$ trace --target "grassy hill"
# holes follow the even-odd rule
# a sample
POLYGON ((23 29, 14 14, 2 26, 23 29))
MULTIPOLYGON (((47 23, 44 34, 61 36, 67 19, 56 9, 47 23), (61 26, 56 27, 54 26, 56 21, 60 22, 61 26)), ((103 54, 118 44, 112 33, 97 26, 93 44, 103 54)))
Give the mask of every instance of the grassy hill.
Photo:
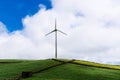
POLYGON ((104 64, 100 64, 92 62, 83 61, 79 60, 66 60, 60 59, 62 60, 51 59, 47 59, 45 60, 0 60, 0 80, 7 79, 15 80, 13 79, 15 78, 19 78, 21 80, 120 80, 120 66, 110 65, 104 64), (28 78, 21 78, 22 76, 21 77, 23 71, 26 72, 31 72, 32 74, 32 76, 28 78))

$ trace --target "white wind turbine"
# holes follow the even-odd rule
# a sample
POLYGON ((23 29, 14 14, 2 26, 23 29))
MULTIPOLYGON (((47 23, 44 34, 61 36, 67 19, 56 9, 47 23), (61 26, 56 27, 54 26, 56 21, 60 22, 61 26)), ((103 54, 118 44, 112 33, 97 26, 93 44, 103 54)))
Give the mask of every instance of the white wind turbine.
POLYGON ((46 36, 50 34, 55 32, 55 58, 57 59, 58 58, 57 55, 58 55, 57 48, 58 44, 57 46, 57 32, 59 32, 65 35, 67 35, 67 34, 57 29, 57 22, 55 18, 55 29, 47 34, 46 35, 46 36))

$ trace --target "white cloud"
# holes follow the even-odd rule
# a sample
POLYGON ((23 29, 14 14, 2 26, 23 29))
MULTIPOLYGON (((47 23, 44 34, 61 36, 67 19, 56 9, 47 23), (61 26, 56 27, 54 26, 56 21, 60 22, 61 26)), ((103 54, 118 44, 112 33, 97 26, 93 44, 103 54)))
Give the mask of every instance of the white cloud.
POLYGON ((52 0, 52 2, 53 8, 48 10, 45 9, 45 6, 41 5, 39 5, 42 9, 39 10, 35 15, 31 16, 27 15, 22 21, 25 28, 21 31, 15 31, 14 33, 8 34, 4 24, 0 23, 0 25, 2 25, 0 33, 1 34, 1 32, 6 34, 0 35, 0 58, 12 58, 33 59, 37 59, 50 58, 54 57, 54 34, 48 35, 50 36, 45 37, 45 34, 54 29, 54 19, 57 18, 57 24, 59 29, 67 33, 69 35, 67 36, 62 35, 64 34, 59 33, 58 49, 59 53, 59 58, 72 58, 81 59, 98 62, 107 63, 113 63, 117 64, 120 60, 120 30, 120 15, 119 17, 120 11, 120 1, 118 0, 52 0))
POLYGON ((8 32, 5 25, 1 22, 0 23, 0 36, 2 34, 6 34, 8 32))

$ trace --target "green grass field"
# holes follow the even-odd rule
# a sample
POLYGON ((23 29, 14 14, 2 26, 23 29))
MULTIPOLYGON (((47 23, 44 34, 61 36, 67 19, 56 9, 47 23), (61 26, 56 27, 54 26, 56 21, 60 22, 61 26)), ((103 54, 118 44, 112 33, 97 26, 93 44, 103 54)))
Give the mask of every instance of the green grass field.
POLYGON ((68 62, 71 60, 61 60, 66 63, 60 64, 63 62, 53 60, 51 59, 47 59, 45 60, 0 60, 0 80, 9 78, 21 76, 22 71, 28 71, 33 72, 33 76, 29 78, 24 78, 26 79, 21 78, 20 80, 120 80, 120 66, 110 65, 105 64, 101 64, 90 62, 85 61, 75 60, 71 62, 68 62), (50 66, 54 66, 52 65, 58 65, 51 68, 50 66), (48 70, 44 68, 49 68, 47 67, 50 67, 48 70), (43 70, 43 71, 39 72, 41 70, 43 70))

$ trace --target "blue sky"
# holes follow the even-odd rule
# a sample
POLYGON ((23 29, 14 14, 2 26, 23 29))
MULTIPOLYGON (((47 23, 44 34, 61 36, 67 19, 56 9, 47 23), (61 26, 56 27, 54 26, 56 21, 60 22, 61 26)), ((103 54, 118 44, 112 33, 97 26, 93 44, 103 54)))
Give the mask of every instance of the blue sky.
POLYGON ((16 30, 20 30, 23 29, 22 21, 22 17, 23 18, 27 15, 33 15, 40 9, 38 5, 40 4, 44 4, 48 10, 49 9, 52 7, 51 4, 50 0, 0 0, 1 1, 0 4, 0 21, 3 22, 6 26, 9 32, 12 32, 16 30))

